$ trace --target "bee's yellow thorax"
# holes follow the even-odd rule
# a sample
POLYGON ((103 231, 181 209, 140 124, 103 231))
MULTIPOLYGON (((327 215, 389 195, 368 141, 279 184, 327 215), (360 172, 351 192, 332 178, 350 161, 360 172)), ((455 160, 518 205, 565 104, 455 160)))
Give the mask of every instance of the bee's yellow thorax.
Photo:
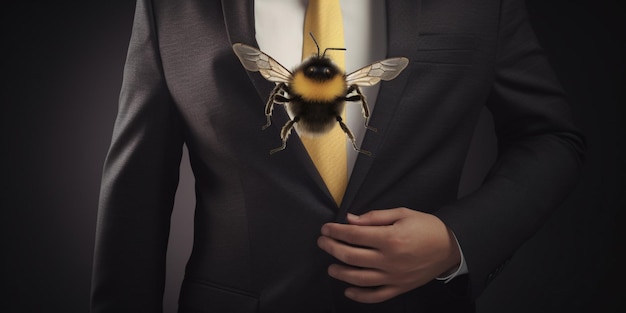
POLYGON ((334 100, 338 97, 345 96, 346 86, 345 78, 341 75, 337 75, 328 81, 320 82, 308 78, 301 72, 296 72, 290 86, 293 92, 301 96, 304 100, 311 101, 330 101, 334 100))

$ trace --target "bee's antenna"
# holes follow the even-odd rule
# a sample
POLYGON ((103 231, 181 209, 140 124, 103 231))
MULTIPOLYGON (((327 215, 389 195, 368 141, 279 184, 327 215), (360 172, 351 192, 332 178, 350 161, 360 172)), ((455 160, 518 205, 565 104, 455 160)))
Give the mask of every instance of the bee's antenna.
POLYGON ((316 40, 312 32, 309 32, 309 33, 317 48, 317 54, 318 58, 320 54, 320 48, 317 41, 316 40))
MULTIPOLYGON (((319 45, 311 31, 309 33, 317 48, 317 56, 320 57, 320 49, 319 45)), ((324 52, 321 57, 322 58, 324 58, 327 51, 330 50, 340 50, 344 51, 347 49, 345 48, 326 48, 324 51, 324 52)))
POLYGON ((344 51, 347 49, 345 48, 327 48, 324 50, 324 54, 323 52, 322 58, 325 57, 326 52, 329 50, 339 50, 344 51))

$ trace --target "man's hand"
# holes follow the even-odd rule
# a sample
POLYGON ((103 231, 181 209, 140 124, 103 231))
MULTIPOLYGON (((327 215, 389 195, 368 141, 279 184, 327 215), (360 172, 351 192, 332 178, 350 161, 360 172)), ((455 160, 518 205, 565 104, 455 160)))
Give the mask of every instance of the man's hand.
POLYGON ((352 300, 365 303, 375 303, 384 301, 423 285, 444 273, 459 266, 461 258, 459 249, 452 233, 436 216, 429 214, 404 208, 371 211, 361 216, 348 214, 348 224, 328 223, 323 225, 318 242, 319 247, 345 264, 331 264, 327 270, 331 277, 354 285, 345 291, 345 295, 352 300))

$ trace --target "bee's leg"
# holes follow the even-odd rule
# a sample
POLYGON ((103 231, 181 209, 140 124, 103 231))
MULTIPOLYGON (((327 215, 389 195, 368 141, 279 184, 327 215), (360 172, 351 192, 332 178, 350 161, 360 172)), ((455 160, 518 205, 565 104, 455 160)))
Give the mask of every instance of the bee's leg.
POLYGON ((349 129, 340 116, 337 116, 336 118, 341 128, 346 134, 351 141, 354 150, 360 153, 370 156, 372 155, 372 153, 366 150, 359 149, 356 144, 355 138, 353 134, 349 129))
POLYGON ((360 101, 362 105, 362 113, 365 119, 364 126, 368 129, 372 131, 377 132, 376 128, 369 126, 370 111, 367 103, 366 98, 362 93, 360 89, 357 85, 352 85, 347 89, 347 94, 354 92, 356 92, 356 95, 346 97, 345 101, 360 101))
POLYGON ((271 117, 273 109, 275 103, 282 104, 288 102, 288 99, 282 96, 280 93, 284 91, 285 83, 281 83, 276 85, 270 94, 265 106, 266 124, 262 128, 263 131, 271 125, 271 117))
POLYGON ((266 124, 262 126, 262 130, 264 130, 270 126, 271 124, 271 117, 274 103, 273 96, 270 96, 266 104, 265 108, 266 124))
POLYGON ((286 148, 286 143, 295 123, 299 121, 301 119, 297 116, 293 118, 295 119, 289 121, 282 127, 280 135, 282 140, 282 144, 280 147, 270 150, 270 155, 283 150, 286 148))
POLYGON ((285 104, 289 102, 290 100, 282 95, 276 94, 273 98, 273 102, 277 104, 285 104))

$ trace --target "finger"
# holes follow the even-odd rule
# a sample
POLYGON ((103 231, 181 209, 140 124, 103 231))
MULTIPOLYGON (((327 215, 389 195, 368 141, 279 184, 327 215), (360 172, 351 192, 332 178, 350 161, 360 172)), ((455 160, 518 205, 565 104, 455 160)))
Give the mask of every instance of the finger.
POLYGON ((385 240, 390 236, 390 229, 386 226, 363 226, 346 224, 332 223, 323 224, 321 231, 322 235, 330 237, 336 240, 342 241, 351 245, 377 249, 385 246, 385 240))
POLYGON ((382 263, 383 257, 379 251, 361 247, 355 247, 326 236, 322 236, 318 238, 318 246, 325 251, 337 259, 349 265, 367 268, 377 268, 382 263))
POLYGON ((377 269, 363 268, 358 268, 337 264, 331 264, 328 269, 328 274, 332 277, 355 286, 368 287, 380 286, 386 284, 387 280, 387 275, 383 272, 377 269))
POLYGON ((399 288, 395 286, 388 286, 372 287, 368 288, 356 287, 350 287, 346 289, 344 293, 346 297, 352 300, 363 303, 377 303, 385 301, 390 299, 402 293, 402 292, 399 288))
POLYGON ((349 224, 365 226, 379 226, 392 225, 399 220, 407 217, 410 212, 408 208, 393 208, 395 209, 377 210, 373 210, 366 213, 362 215, 356 215, 349 213, 347 216, 347 220, 349 224))

